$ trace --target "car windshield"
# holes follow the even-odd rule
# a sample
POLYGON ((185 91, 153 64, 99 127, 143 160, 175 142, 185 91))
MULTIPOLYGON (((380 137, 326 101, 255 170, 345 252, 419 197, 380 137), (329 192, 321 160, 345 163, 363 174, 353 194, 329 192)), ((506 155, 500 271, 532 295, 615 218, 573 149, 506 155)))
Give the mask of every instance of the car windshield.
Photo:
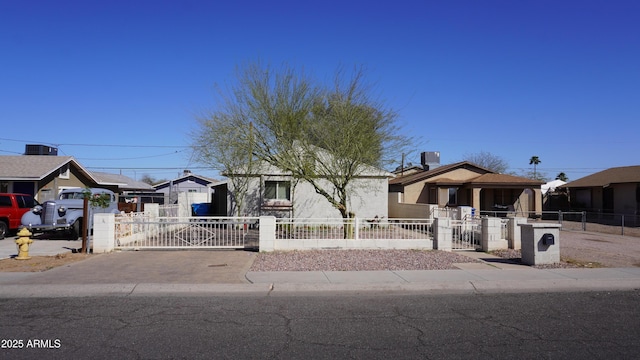
POLYGON ((67 193, 64 193, 60 195, 60 199, 82 199, 84 198, 84 194, 81 192, 71 192, 67 193))

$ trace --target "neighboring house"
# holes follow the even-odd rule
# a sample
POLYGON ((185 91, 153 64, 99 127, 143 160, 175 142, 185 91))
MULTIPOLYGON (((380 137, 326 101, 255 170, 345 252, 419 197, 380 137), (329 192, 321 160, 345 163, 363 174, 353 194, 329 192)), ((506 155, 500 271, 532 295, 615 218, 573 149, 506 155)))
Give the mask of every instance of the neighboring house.
POLYGON ((562 188, 568 189, 570 206, 575 210, 581 210, 589 212, 596 212, 635 215, 640 214, 640 165, 611 168, 573 181, 562 186, 562 188))
POLYGON ((55 199, 61 190, 70 188, 81 187, 96 187, 108 189, 118 194, 131 190, 141 190, 149 188, 129 178, 119 175, 90 172, 71 156, 43 155, 20 155, 18 156, 0 156, 0 192, 26 193, 32 195, 40 202, 55 199))
MULTIPOLYGON (((453 208, 464 206, 475 208, 478 213, 493 211, 499 214, 513 213, 522 216, 533 214, 540 215, 542 210, 541 181, 497 173, 469 162, 464 161, 448 165, 424 164, 423 170, 407 175, 394 178, 389 183, 390 217, 407 217, 408 212, 403 211, 403 204, 428 204, 440 208, 453 208)), ((428 214, 428 210, 418 207, 414 215, 420 213, 428 214)))
MULTIPOLYGON (((246 216, 263 216, 270 215, 280 218, 300 218, 341 219, 341 213, 331 205, 325 197, 317 193, 311 184, 305 181, 294 179, 290 174, 270 165, 263 164, 260 171, 250 174, 234 174, 233 177, 241 177, 247 179, 247 189, 243 207, 239 214, 246 216)), ((358 217, 362 218, 387 217, 388 213, 388 179, 394 176, 390 173, 373 167, 367 166, 360 176, 352 181, 348 209, 358 217)), ((237 215, 235 208, 233 181, 229 180, 216 186, 217 194, 227 193, 226 208, 227 214, 233 216, 237 215)), ((333 193, 332 186, 329 182, 325 180, 323 187, 328 193, 333 193)))
POLYGON ((190 170, 184 170, 183 174, 184 175, 178 178, 160 183, 153 186, 157 193, 163 193, 165 200, 164 204, 173 204, 177 202, 180 193, 206 193, 207 202, 211 202, 213 193, 212 186, 220 182, 220 181, 213 179, 193 174, 190 170))

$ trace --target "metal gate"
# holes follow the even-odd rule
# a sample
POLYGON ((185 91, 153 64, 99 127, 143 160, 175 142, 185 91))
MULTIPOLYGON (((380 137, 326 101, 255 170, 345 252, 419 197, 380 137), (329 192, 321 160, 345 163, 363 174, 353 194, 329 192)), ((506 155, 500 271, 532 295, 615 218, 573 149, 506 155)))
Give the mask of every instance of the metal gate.
POLYGON ((259 218, 240 217, 157 217, 153 218, 140 214, 127 216, 116 216, 115 248, 121 249, 234 249, 257 248, 259 235, 259 218))
POLYGON ((473 250, 481 248, 481 225, 479 220, 475 219, 468 220, 452 220, 452 250, 473 250))

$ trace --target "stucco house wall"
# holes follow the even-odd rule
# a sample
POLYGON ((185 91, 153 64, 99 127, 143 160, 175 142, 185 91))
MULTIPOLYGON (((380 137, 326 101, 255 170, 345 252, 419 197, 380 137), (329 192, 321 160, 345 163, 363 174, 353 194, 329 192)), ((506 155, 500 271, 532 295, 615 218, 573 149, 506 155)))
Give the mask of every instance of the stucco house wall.
MULTIPOLYGON (((340 211, 333 207, 325 197, 317 193, 311 184, 305 181, 293 179, 290 175, 268 164, 263 165, 249 177, 248 188, 241 213, 245 216, 259 216, 272 215, 278 217, 317 218, 341 218, 340 211), (265 185, 266 181, 285 181, 290 182, 290 201, 280 200, 266 202, 265 197, 265 185)), ((352 180, 349 188, 348 210, 360 218, 388 217, 388 180, 393 174, 374 168, 367 168, 360 177, 352 180)), ((229 215, 236 215, 234 200, 234 182, 229 179, 228 184, 227 207, 229 215)), ((333 194, 332 186, 329 181, 320 180, 321 187, 329 193, 333 194)))

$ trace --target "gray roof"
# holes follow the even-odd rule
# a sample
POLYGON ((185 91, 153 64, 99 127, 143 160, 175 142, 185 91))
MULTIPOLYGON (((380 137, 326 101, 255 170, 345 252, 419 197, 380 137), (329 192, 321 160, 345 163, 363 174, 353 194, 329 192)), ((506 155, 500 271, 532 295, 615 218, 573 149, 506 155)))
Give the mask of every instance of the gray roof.
POLYGON ((68 163, 72 163, 91 178, 90 173, 83 168, 72 156, 59 156, 21 155, 19 156, 0 156, 0 178, 7 180, 41 180, 52 173, 57 171, 63 166, 68 163))
POLYGON ((194 180, 198 183, 202 185, 207 185, 217 183, 220 181, 218 180, 198 175, 192 173, 188 173, 178 178, 166 181, 153 185, 153 188, 158 190, 167 187, 171 184, 176 184, 190 180, 194 180))
POLYGON ((141 190, 150 191, 155 191, 154 187, 144 182, 138 181, 126 176, 119 174, 114 174, 98 172, 90 172, 97 179, 99 184, 104 185, 117 185, 120 191, 126 191, 141 190))
POLYGON ((19 155, 17 156, 0 156, 0 179, 6 180, 23 181, 37 181, 42 179, 57 171, 66 164, 71 164, 74 166, 99 185, 106 185, 117 186, 120 191, 135 190, 155 191, 151 185, 130 178, 122 175, 88 171, 71 156, 30 155, 19 155))

